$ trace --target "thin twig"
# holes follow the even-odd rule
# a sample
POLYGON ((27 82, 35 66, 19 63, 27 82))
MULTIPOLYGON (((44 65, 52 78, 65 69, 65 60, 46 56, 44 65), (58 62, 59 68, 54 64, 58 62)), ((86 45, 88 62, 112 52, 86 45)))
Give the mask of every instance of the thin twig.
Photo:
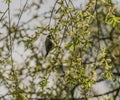
POLYGON ((0 20, 1 21, 3 17, 4 17, 8 10, 8 7, 1 17, 0 20))
POLYGON ((94 97, 98 97, 107 95, 115 92, 119 90, 120 90, 120 87, 117 88, 113 90, 109 91, 108 92, 97 95, 92 96, 94 97))
MULTIPOLYGON (((97 25, 98 31, 97 29, 98 41, 99 43, 97 48, 95 60, 95 64, 97 61, 97 58, 99 53, 100 47, 100 40, 99 42, 100 31, 99 26, 100 28, 100 22, 98 17, 97 6, 97 2, 99 1, 96 0, 95 3, 95 11, 96 15, 97 25)), ((95 66, 96 66, 97 65, 95 65, 95 66)))
MULTIPOLYGON (((18 21, 16 25, 17 29, 18 28, 20 20, 23 14, 25 8, 28 2, 28 0, 26 0, 26 1, 21 12, 19 16, 18 21)), ((14 37, 16 37, 17 31, 15 31, 15 33, 14 37)))
POLYGON ((9 47, 10 51, 10 53, 11 57, 10 55, 11 59, 12 68, 13 70, 13 63, 12 50, 13 44, 12 43, 11 30, 11 21, 10 17, 11 19, 10 12, 10 3, 8 3, 8 34, 10 41, 10 49, 9 47))
POLYGON ((50 25, 52 18, 55 7, 58 1, 59 0, 56 0, 56 1, 52 9, 49 22, 48 26, 50 27, 50 25))
POLYGON ((26 0, 25 5, 24 5, 22 10, 19 16, 18 21, 16 26, 18 27, 20 20, 23 14, 25 8, 28 2, 28 0, 26 0))

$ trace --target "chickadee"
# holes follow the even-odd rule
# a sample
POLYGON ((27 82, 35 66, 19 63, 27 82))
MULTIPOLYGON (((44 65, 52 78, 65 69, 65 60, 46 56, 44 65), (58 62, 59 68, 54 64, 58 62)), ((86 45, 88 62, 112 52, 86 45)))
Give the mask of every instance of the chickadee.
POLYGON ((45 57, 46 57, 53 46, 53 44, 51 40, 51 38, 52 40, 51 35, 49 35, 46 37, 45 44, 46 52, 45 57))

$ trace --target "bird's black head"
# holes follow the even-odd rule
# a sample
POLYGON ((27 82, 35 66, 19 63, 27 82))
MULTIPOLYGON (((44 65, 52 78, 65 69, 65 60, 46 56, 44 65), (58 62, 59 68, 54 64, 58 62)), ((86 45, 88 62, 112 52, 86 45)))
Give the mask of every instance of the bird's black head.
POLYGON ((47 36, 48 39, 52 39, 52 36, 50 35, 47 36))

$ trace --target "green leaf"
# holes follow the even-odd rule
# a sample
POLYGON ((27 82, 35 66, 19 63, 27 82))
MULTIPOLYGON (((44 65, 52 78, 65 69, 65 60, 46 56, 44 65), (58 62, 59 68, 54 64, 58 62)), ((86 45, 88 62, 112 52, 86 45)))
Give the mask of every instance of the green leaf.
POLYGON ((40 82, 39 83, 42 88, 46 86, 48 82, 47 79, 45 79, 40 82))
POLYGON ((6 3, 9 3, 13 0, 6 0, 6 3))
POLYGON ((113 17, 109 19, 108 21, 114 28, 119 22, 120 24, 120 17, 113 17))
POLYGON ((72 43, 71 47, 71 51, 74 53, 75 49, 75 47, 72 43))

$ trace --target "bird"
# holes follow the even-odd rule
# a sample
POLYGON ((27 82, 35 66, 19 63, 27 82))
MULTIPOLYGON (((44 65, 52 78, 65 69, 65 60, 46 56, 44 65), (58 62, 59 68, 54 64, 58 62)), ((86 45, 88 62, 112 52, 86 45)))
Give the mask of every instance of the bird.
POLYGON ((53 44, 51 40, 52 39, 51 35, 49 35, 46 37, 45 44, 46 52, 45 57, 47 57, 48 53, 49 53, 53 46, 53 44))

